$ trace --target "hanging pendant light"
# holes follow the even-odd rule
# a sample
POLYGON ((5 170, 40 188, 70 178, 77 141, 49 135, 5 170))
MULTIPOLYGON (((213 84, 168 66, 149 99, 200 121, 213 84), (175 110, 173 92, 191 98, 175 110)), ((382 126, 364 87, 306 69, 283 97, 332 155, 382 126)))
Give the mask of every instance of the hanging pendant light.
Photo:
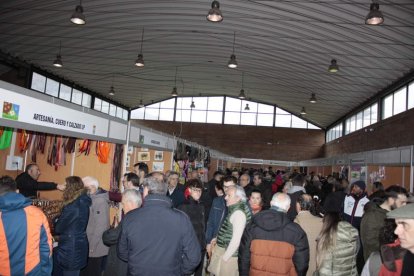
POLYGON ((379 25, 383 23, 384 21, 384 17, 382 13, 379 9, 379 4, 377 3, 371 3, 370 8, 370 10, 365 20, 365 24, 370 25, 379 25))
POLYGON ((63 67, 63 64, 61 54, 61 43, 60 41, 59 52, 56 56, 56 58, 53 63, 54 66, 59 68, 63 67))
POLYGON ((135 66, 139 67, 143 67, 145 66, 143 58, 142 50, 143 46, 144 30, 144 29, 143 27, 141 40, 141 44, 140 55, 139 53, 138 57, 135 62, 135 66))
POLYGON ((311 103, 316 103, 317 101, 315 93, 313 93, 312 92, 311 97, 309 101, 311 103))
POLYGON ((339 65, 338 67, 336 59, 332 59, 331 62, 331 63, 328 68, 328 71, 331 73, 335 73, 339 71, 339 65))
POLYGON ((140 102, 138 106, 140 108, 144 107, 143 101, 141 97, 140 102))
POLYGON ((246 105, 244 109, 245 111, 249 111, 250 110, 249 105, 247 102, 246 105))
POLYGON ((208 21, 213 22, 221 22, 223 19, 222 13, 221 12, 219 8, 220 8, 220 5, 218 1, 214 0, 212 3, 211 8, 208 13, 206 17, 208 21))
POLYGON ((80 0, 80 4, 76 6, 75 10, 71 17, 70 21, 75 24, 78 25, 83 25, 87 22, 86 21, 85 17, 83 13, 82 1, 80 0))
POLYGON ((191 109, 195 108, 195 104, 193 100, 190 106, 191 109))
POLYGON ((171 93, 172 98, 173 97, 177 97, 178 95, 176 86, 177 72, 177 68, 176 66, 175 77, 175 84, 173 89, 171 93))
POLYGON ((114 96, 115 94, 114 85, 113 87, 114 77, 114 73, 112 76, 112 81, 110 89, 108 93, 110 96, 114 96))
POLYGON ((235 51, 235 31, 234 33, 233 50, 232 55, 231 53, 230 59, 228 63, 228 67, 232 69, 233 69, 237 68, 238 64, 236 60, 236 57, 234 53, 235 51))
POLYGON ((246 99, 246 97, 244 89, 244 72, 242 72, 242 87, 239 94, 238 98, 242 100, 246 99))
POLYGON ((302 115, 306 115, 307 114, 305 108, 306 107, 302 107, 300 114, 302 115))

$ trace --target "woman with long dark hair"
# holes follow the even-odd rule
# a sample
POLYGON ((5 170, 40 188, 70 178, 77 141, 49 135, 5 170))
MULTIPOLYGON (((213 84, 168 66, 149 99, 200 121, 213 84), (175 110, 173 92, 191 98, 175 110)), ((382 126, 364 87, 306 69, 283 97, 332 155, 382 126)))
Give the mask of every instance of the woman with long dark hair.
POLYGON ((359 240, 358 231, 350 224, 348 222, 342 221, 338 212, 327 212, 324 216, 322 229, 317 239, 317 251, 316 249, 317 267, 318 275, 352 276, 357 275, 356 257, 359 245, 359 240))
POLYGON ((54 250, 54 276, 78 276, 82 268, 86 266, 88 257, 88 241, 86 233, 86 229, 89 217, 89 207, 91 204, 91 200, 87 194, 81 178, 77 176, 70 176, 65 179, 65 184, 66 186, 63 195, 64 202, 62 212, 55 224, 55 233, 59 235, 58 247, 54 250))

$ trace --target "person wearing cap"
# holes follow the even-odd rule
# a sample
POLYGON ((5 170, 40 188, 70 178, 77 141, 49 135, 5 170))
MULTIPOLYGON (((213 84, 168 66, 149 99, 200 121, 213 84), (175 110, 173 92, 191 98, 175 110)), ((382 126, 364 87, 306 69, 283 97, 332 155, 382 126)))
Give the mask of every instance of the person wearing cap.
POLYGON ((369 201, 365 192, 366 186, 365 182, 361 180, 358 180, 351 185, 351 190, 350 194, 345 197, 344 202, 344 220, 349 222, 352 225, 359 231, 361 222, 364 212, 364 207, 369 201))
POLYGON ((414 212, 414 204, 410 203, 400 208, 394 210, 387 213, 387 218, 391 219, 395 219, 397 226, 394 232, 398 237, 401 243, 401 247, 407 249, 403 262, 403 266, 401 276, 410 276, 414 275, 414 212))

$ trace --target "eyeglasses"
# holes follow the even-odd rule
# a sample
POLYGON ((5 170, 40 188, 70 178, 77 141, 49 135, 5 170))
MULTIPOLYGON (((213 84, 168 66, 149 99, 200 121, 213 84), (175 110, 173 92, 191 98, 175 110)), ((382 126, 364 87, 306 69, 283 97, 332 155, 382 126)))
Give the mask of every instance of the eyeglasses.
POLYGON ((192 188, 190 189, 194 192, 200 193, 203 191, 201 189, 197 188, 192 188))

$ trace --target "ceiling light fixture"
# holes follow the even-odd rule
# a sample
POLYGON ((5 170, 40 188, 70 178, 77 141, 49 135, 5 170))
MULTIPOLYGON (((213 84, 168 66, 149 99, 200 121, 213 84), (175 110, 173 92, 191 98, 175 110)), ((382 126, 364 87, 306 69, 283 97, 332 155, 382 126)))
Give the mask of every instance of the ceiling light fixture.
POLYGON ((339 65, 338 67, 336 59, 332 59, 331 62, 331 63, 328 68, 328 71, 331 73, 335 73, 339 71, 339 65))
POLYGON ((221 22, 223 19, 222 13, 221 12, 219 8, 220 8, 220 5, 218 1, 214 0, 212 3, 211 8, 208 13, 206 17, 208 21, 213 22, 221 22))
POLYGON ((235 36, 236 32, 234 32, 233 50, 233 51, 230 57, 230 59, 228 63, 228 67, 233 69, 237 68, 238 64, 236 60, 236 57, 234 53, 235 51, 235 36))
POLYGON ((190 106, 191 109, 195 108, 195 104, 193 100, 190 106))
POLYGON ((177 68, 176 66, 175 75, 175 84, 173 89, 171 93, 172 98, 173 97, 177 97, 178 95, 176 86, 177 72, 177 68))
POLYGON ((370 10, 365 20, 365 24, 370 25, 379 25, 383 23, 384 21, 384 17, 382 13, 379 9, 379 5, 380 4, 372 2, 370 6, 370 10))
POLYGON ((142 98, 142 95, 140 101, 140 102, 138 106, 139 108, 143 108, 144 106, 142 98))
POLYGON ((242 87, 239 94, 238 98, 242 100, 244 100, 246 97, 244 89, 244 72, 242 72, 242 87))
POLYGON ((114 77, 114 73, 112 76, 112 83, 110 89, 108 93, 110 96, 114 96, 115 94, 114 85, 113 87, 114 77))
POLYGON ((61 54, 61 42, 60 40, 59 52, 56 56, 56 58, 54 62, 53 63, 54 66, 59 68, 63 67, 63 64, 61 54))
POLYGON ((75 10, 71 17, 70 21, 75 24, 78 25, 84 25, 86 22, 85 17, 83 13, 82 0, 80 0, 80 4, 76 6, 75 10))
POLYGON ((245 111, 249 111, 250 110, 249 105, 247 102, 246 105, 244 109, 245 111))
POLYGON ((315 93, 313 93, 312 92, 311 97, 309 101, 311 103, 316 103, 317 101, 315 93))
POLYGON ((135 65, 138 67, 143 67, 145 66, 142 53, 143 44, 144 32, 144 27, 142 30, 141 44, 140 55, 139 53, 137 60, 136 58, 135 65))
POLYGON ((302 109, 300 113, 302 115, 306 115, 307 114, 305 108, 306 107, 302 107, 302 109))

